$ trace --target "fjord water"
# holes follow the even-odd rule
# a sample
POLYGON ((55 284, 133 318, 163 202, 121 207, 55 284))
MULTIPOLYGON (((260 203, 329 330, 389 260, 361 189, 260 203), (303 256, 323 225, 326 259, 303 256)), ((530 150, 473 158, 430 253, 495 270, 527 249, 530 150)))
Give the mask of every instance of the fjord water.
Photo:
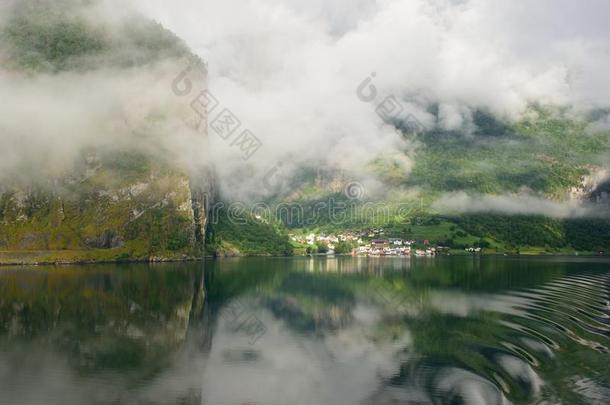
POLYGON ((306 405, 346 404, 527 404, 610 404, 610 261, 602 259, 566 258, 441 257, 433 258, 323 258, 243 258, 184 264, 145 265, 139 264, 0 269, 0 404, 225 404, 306 405))

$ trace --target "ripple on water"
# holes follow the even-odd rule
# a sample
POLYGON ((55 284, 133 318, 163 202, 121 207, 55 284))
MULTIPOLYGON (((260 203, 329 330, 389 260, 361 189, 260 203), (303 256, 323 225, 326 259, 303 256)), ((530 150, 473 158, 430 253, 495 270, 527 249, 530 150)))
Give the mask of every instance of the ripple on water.
MULTIPOLYGON (((601 381, 570 376, 569 363, 577 355, 603 362, 603 358, 596 357, 593 352, 609 354, 610 338, 610 273, 600 275, 592 274, 567 276, 547 283, 540 287, 512 291, 491 297, 495 301, 482 311, 496 316, 494 334, 498 347, 475 344, 458 350, 475 350, 478 356, 469 357, 469 363, 444 368, 436 374, 431 389, 440 403, 491 404, 508 403, 507 397, 522 402, 554 401, 563 396, 554 391, 568 389, 585 403, 610 403, 609 375, 600 376, 601 381), (547 387, 543 377, 547 373, 566 375, 563 387, 547 387), (556 361, 557 356, 565 356, 568 360, 562 371, 556 361)), ((479 338, 472 334, 469 339, 476 343, 479 338)))
POLYGON ((447 368, 440 371, 436 378, 435 384, 436 397, 443 404, 465 403, 475 405, 498 405, 507 404, 508 402, 501 390, 493 383, 487 379, 467 370, 456 368, 447 368))

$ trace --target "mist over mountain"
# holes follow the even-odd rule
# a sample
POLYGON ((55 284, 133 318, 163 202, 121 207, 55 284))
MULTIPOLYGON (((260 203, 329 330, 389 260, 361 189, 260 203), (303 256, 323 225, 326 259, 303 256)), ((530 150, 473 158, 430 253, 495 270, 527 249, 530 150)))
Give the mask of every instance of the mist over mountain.
POLYGON ((193 129, 194 118, 188 103, 172 93, 172 81, 187 65, 190 52, 185 44, 173 34, 156 23, 137 14, 101 1, 62 0, 58 1, 33 1, 27 0, 4 3, 0 29, 3 33, 0 43, 0 90, 5 98, 0 121, 0 181, 36 178, 42 172, 48 176, 65 174, 87 148, 126 148, 163 155, 188 169, 195 169, 207 149, 203 136, 193 129), (197 160, 188 156, 192 150, 198 150, 197 160))
POLYGON ((363 184, 369 195, 385 199, 388 189, 477 192, 499 194, 530 190, 542 197, 566 199, 552 187, 538 184, 552 182, 545 168, 532 167, 532 160, 572 160, 564 164, 575 173, 563 191, 580 186, 582 175, 596 176, 608 167, 608 84, 604 73, 610 59, 609 30, 601 17, 609 6, 597 0, 584 9, 567 2, 540 1, 534 6, 510 5, 497 1, 407 1, 313 2, 307 3, 268 0, 261 2, 130 1, 126 2, 63 0, 59 2, 6 2, 1 20, 8 35, 2 47, 4 66, 0 86, 11 101, 3 111, 3 152, 3 174, 22 175, 43 164, 59 170, 89 144, 136 142, 136 148, 168 151, 184 165, 195 168, 211 162, 216 168, 225 194, 232 199, 258 201, 275 193, 264 182, 273 173, 273 184, 286 188, 308 168, 321 169, 363 184), (212 120, 222 108, 228 108, 263 144, 254 157, 245 162, 233 144, 212 133, 208 144, 177 120, 149 120, 150 116, 174 109, 180 101, 184 120, 196 119, 186 100, 179 100, 169 91, 174 76, 184 69, 188 48, 208 62, 210 90, 221 105, 209 114, 212 120), (565 140, 557 136, 540 137, 524 125, 543 127, 550 119, 572 126, 567 150, 553 153, 565 140), (430 156, 445 155, 445 177, 459 175, 456 184, 427 184, 432 175, 422 168, 430 156), (61 42, 70 52, 60 57, 47 50, 42 63, 39 50, 49 35, 83 35, 61 42), (478 153, 469 161, 479 167, 468 169, 447 157, 462 147, 478 153), (486 149, 502 149, 512 165, 481 156, 486 149), (52 31, 53 21, 61 17, 72 22, 65 34, 52 31), (469 186, 491 175, 511 178, 478 188, 469 186), (178 35, 154 30, 144 14, 178 35), (137 126, 146 127, 138 136, 124 137, 124 133, 137 126), (35 38, 26 46, 19 46, 31 33, 35 38), (31 25, 22 23, 27 12, 31 25), (512 166, 525 166, 515 174, 512 166), (67 96, 57 99, 58 90, 67 96))
POLYGON ((198 66, 191 78, 201 89, 205 87, 205 66, 179 38, 156 23, 130 10, 106 2, 77 0, 43 1, 26 0, 4 3, 0 23, 0 89, 5 99, 0 115, 0 262, 37 262, 119 260, 161 260, 201 256, 206 219, 204 190, 211 191, 205 129, 200 131, 197 124, 202 118, 193 115, 190 102, 179 96, 172 85, 176 77, 189 66, 198 66))
MULTIPOLYGON (((553 235, 531 242, 562 246, 574 235, 588 234, 571 219, 609 218, 610 102, 605 70, 610 60, 610 32, 603 18, 610 6, 597 0, 584 9, 566 1, 543 0, 533 5, 495 1, 407 0, 310 2, 268 0, 239 2, 111 0, 14 1, 3 2, 0 11, 0 90, 7 100, 0 113, 0 214, 4 219, 0 247, 15 249, 128 249, 116 257, 185 254, 203 243, 210 201, 244 206, 298 204, 301 211, 312 213, 321 201, 339 202, 347 212, 365 211, 371 202, 400 213, 384 217, 386 223, 428 223, 461 230, 439 233, 439 242, 463 232, 469 241, 489 235, 489 215, 542 217, 528 233, 545 226, 553 235), (144 236, 153 229, 161 230, 161 241, 144 236), (226 126, 227 114, 234 126, 226 126)), ((251 224, 253 246, 266 234, 273 254, 290 252, 283 226, 295 227, 280 216, 261 220, 254 214, 244 222, 251 224)), ((348 229, 383 224, 378 218, 341 223, 348 229)), ((332 213, 326 213, 315 225, 334 226, 332 213)), ((593 232, 596 249, 607 232, 603 227, 593 232)), ((232 235, 244 236, 231 218, 226 224, 232 235)))
MULTIPOLYGON (((177 33, 200 55, 209 61, 211 90, 265 145, 247 164, 229 144, 211 134, 218 170, 231 198, 256 199, 267 193, 260 180, 281 161, 281 174, 290 179, 298 177, 304 167, 325 167, 348 172, 348 177, 362 182, 372 195, 388 187, 388 181, 369 170, 370 164, 386 158, 395 169, 393 175, 406 180, 400 187, 411 189, 408 179, 418 167, 417 158, 426 154, 434 140, 400 136, 395 129, 405 117, 414 117, 426 132, 442 133, 460 145, 497 149, 507 148, 513 166, 527 166, 517 177, 509 167, 504 176, 516 178, 477 192, 501 194, 527 188, 544 197, 559 197, 551 187, 538 186, 532 160, 562 160, 564 155, 578 155, 579 162, 565 164, 579 170, 586 166, 607 167, 608 91, 605 68, 610 62, 610 31, 602 16, 610 12, 608 3, 596 0, 583 7, 568 1, 513 2, 493 1, 406 0, 309 2, 281 1, 218 2, 181 0, 170 4, 160 1, 136 1, 137 8, 177 33), (537 125, 540 131, 550 119, 576 125, 569 138, 580 144, 598 137, 600 144, 576 153, 570 146, 556 155, 550 153, 561 141, 559 136, 540 138, 531 133, 524 134, 524 124, 537 125), (402 107, 384 106, 392 120, 384 120, 375 110, 388 97, 393 95, 402 107)), ((487 172, 497 172, 500 178, 506 162, 483 158, 480 170, 470 170, 474 183, 487 172)), ((468 187, 444 186, 434 187, 438 191, 472 191, 468 187)), ((463 169, 450 167, 456 162, 448 162, 447 175, 463 169)), ((578 186, 578 180, 568 186, 578 186)))

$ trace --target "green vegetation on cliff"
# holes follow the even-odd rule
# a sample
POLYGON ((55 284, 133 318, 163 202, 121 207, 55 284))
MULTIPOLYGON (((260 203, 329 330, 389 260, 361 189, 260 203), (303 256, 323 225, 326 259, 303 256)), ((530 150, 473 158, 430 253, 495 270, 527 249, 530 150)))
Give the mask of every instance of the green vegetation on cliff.
MULTIPOLYGON (((157 143, 162 120, 185 120, 160 110, 156 99, 147 104, 141 101, 125 100, 113 93, 109 98, 76 107, 77 114, 60 115, 57 119, 66 122, 66 139, 57 139, 59 160, 66 156, 62 167, 55 170, 50 158, 48 172, 45 158, 35 170, 29 170, 28 158, 21 158, 20 166, 3 173, 0 188, 0 263, 34 263, 92 261, 159 260, 194 258, 202 257, 205 221, 204 196, 183 165, 177 164, 173 155, 157 143), (75 115, 93 123, 84 129, 75 121, 75 115), (76 159, 63 150, 75 150, 76 159), (100 114, 106 114, 100 121, 94 119, 100 114)), ((93 87, 82 92, 96 92, 96 86, 111 87, 115 84, 124 88, 123 78, 139 76, 143 82, 134 84, 133 94, 147 90, 157 79, 157 69, 169 60, 178 64, 193 56, 182 41, 159 25, 140 16, 104 9, 102 2, 85 0, 22 0, 10 2, 0 23, 0 68, 11 78, 35 77, 52 84, 49 89, 41 88, 39 92, 56 92, 70 84, 71 73, 93 87)), ((50 139, 60 131, 42 126, 23 130, 40 132, 38 139, 50 139)), ((168 109, 173 109, 172 99, 159 102, 168 109)), ((179 115, 181 105, 176 101, 175 115, 179 115)), ((22 131, 16 124, 7 131, 22 131)), ((166 86, 171 97, 171 80, 166 86)), ((7 138, 18 136, 9 132, 7 138)))
POLYGON ((132 15, 127 19, 113 21, 111 16, 105 19, 98 16, 105 10, 96 10, 97 2, 78 0, 45 1, 21 0, 14 3, 11 16, 0 28, 5 40, 0 43, 10 55, 9 66, 13 69, 35 72, 83 71, 103 67, 126 68, 164 59, 185 57, 191 55, 184 42, 159 24, 137 15, 132 15))
POLYGON ((214 210, 211 216, 206 241, 206 253, 216 256, 259 255, 271 255, 284 256, 293 254, 293 248, 288 239, 286 231, 278 221, 254 215, 245 211, 239 211, 219 205, 219 209, 214 210))
POLYGON ((102 155, 90 155, 84 172, 73 171, 72 176, 82 175, 62 180, 54 185, 7 189, 0 196, 0 252, 5 261, 19 261, 19 259, 7 260, 17 252, 29 253, 22 257, 23 261, 59 261, 176 259, 201 256, 202 242, 196 239, 196 222, 192 204, 193 200, 188 177, 184 174, 159 160, 150 158, 137 152, 112 151, 102 155))
POLYGON ((578 186, 585 175, 589 174, 591 166, 606 165, 606 157, 610 150, 610 132, 588 133, 587 128, 588 122, 579 118, 570 117, 560 112, 533 108, 524 119, 512 125, 503 125, 487 115, 481 114, 475 122, 481 129, 475 134, 467 136, 459 132, 433 130, 417 136, 417 141, 422 143, 422 147, 417 150, 412 173, 404 179, 406 185, 423 187, 432 192, 465 191, 494 194, 517 192, 524 187, 551 196, 563 196, 569 188, 578 186))

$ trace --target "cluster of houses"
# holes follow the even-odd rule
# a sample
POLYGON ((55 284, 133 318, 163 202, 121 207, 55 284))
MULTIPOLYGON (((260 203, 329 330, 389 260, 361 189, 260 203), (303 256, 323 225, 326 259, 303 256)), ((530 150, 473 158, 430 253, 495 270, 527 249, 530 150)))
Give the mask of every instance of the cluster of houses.
POLYGON ((330 244, 334 244, 341 241, 356 242, 360 245, 364 243, 364 239, 369 238, 375 238, 382 237, 385 232, 383 228, 375 228, 373 229, 368 229, 357 232, 348 231, 338 235, 327 235, 323 233, 319 235, 312 233, 308 235, 290 235, 292 240, 302 244, 314 245, 316 242, 330 244))
POLYGON ((298 235, 290 235, 290 239, 298 243, 309 245, 314 245, 317 243, 322 243, 326 245, 329 249, 329 251, 334 251, 336 244, 342 241, 347 242, 354 242, 361 246, 364 242, 362 236, 358 233, 351 232, 347 232, 337 235, 329 235, 323 234, 317 235, 313 233, 306 235, 296 236, 298 235))
POLYGON ((429 247, 429 241, 423 241, 425 248, 421 249, 415 249, 414 246, 416 242, 412 240, 392 239, 375 239, 364 245, 359 247, 352 252, 353 255, 372 256, 417 256, 421 257, 425 256, 430 257, 437 255, 437 247, 429 247))
POLYGON ((316 234, 312 233, 308 235, 290 235, 291 239, 298 243, 309 245, 324 244, 329 248, 328 254, 333 254, 337 243, 342 242, 350 242, 358 246, 352 250, 352 255, 359 256, 424 256, 431 257, 436 255, 446 248, 432 247, 427 239, 418 243, 413 240, 406 240, 395 238, 383 239, 379 238, 385 234, 384 229, 368 229, 360 232, 347 232, 337 235, 316 234), (423 248, 415 248, 416 245, 423 248))

